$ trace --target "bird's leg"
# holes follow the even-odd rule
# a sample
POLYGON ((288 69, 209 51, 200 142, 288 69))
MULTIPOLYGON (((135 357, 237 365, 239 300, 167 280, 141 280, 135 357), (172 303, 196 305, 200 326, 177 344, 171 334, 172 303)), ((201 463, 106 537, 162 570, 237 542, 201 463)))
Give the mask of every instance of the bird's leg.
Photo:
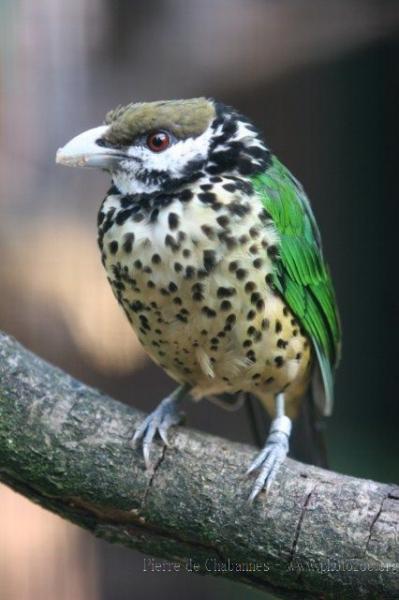
POLYGON ((287 455, 289 447, 289 438, 292 426, 291 421, 285 414, 284 406, 285 402, 284 394, 280 393, 275 397, 276 416, 272 421, 265 445, 248 469, 247 474, 251 473, 256 470, 259 472, 249 497, 250 504, 264 487, 268 491, 280 467, 287 455))
POLYGON ((156 409, 146 417, 136 430, 131 442, 135 448, 140 442, 142 443, 143 455, 146 468, 151 470, 152 466, 150 459, 150 453, 154 438, 157 432, 165 445, 168 446, 169 442, 167 437, 167 433, 170 427, 181 422, 182 415, 179 411, 180 403, 187 395, 190 389, 189 385, 185 384, 180 386, 168 396, 162 400, 156 409))

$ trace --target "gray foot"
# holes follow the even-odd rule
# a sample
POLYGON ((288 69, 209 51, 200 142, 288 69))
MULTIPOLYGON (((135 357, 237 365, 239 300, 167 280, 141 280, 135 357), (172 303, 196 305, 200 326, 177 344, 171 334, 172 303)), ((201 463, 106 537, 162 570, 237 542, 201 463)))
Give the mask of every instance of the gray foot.
POLYGON ((272 483, 287 455, 289 448, 289 436, 291 429, 291 422, 288 417, 282 416, 273 420, 270 432, 268 436, 264 447, 249 467, 247 474, 251 473, 257 469, 259 472, 248 500, 251 504, 262 489, 269 490, 272 483))
POLYGON ((150 453, 152 445, 154 441, 154 437, 158 434, 165 445, 168 446, 169 442, 167 435, 169 428, 180 423, 182 419, 182 415, 179 410, 180 402, 186 390, 182 388, 178 388, 177 390, 163 400, 153 412, 149 414, 137 428, 130 443, 136 448, 141 442, 145 465, 150 471, 153 467, 150 460, 150 453))

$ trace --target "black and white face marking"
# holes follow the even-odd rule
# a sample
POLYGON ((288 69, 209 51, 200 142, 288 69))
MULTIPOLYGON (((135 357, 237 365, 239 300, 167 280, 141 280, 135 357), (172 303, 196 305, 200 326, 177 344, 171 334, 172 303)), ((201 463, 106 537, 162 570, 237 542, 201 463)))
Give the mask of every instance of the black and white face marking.
MULTIPOLYGON (((207 159, 212 131, 209 126, 202 135, 181 140, 177 139, 172 132, 165 130, 152 131, 135 138, 130 145, 118 148, 124 156, 111 171, 113 182, 122 194, 149 194, 162 191, 169 191, 190 180, 204 167, 207 159), (154 145, 155 137, 167 136, 168 142, 165 146, 157 149, 154 145)), ((101 146, 112 147, 103 137, 95 142, 101 146)), ((115 151, 117 146, 112 146, 115 151)))
MULTIPOLYGON (((75 138, 57 153, 57 161, 72 166, 93 166, 109 171, 116 187, 123 195, 150 194, 171 191, 204 175, 222 175, 249 176, 267 169, 269 153, 260 135, 252 123, 233 109, 211 100, 202 100, 209 106, 209 118, 195 129, 195 106, 189 101, 176 101, 179 108, 168 125, 160 116, 157 122, 157 103, 139 106, 149 108, 151 119, 143 113, 152 126, 141 132, 139 123, 132 123, 131 113, 135 110, 135 105, 125 110, 120 110, 110 123, 83 133, 75 138), (190 118, 193 125, 188 132, 183 128, 190 118), (124 121, 128 112, 130 120, 124 128, 124 121), (129 130, 133 133, 129 139, 129 130)), ((170 102, 171 111, 175 103, 170 102)))

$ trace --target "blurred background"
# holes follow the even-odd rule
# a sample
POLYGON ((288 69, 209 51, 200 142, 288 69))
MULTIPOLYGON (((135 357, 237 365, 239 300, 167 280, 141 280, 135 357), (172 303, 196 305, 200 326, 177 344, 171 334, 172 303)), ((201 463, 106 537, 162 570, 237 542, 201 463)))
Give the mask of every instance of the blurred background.
MULTIPOLYGON (((301 0, 63 0, 0 0, 0 326, 31 349, 82 380, 149 412, 174 384, 145 357, 113 297, 101 267, 96 242, 96 212, 109 184, 105 174, 55 166, 55 149, 82 130, 101 124, 105 112, 114 106, 133 101, 209 95, 234 106, 252 118, 263 130, 268 144, 304 184, 313 203, 336 286, 344 330, 343 359, 337 377, 336 410, 327 427, 332 468, 341 472, 399 483, 398 440, 399 403, 396 385, 396 264, 398 180, 398 140, 399 2, 379 0, 336 0, 332 2, 301 0)), ((134 598, 174 598, 181 593, 196 599, 262 597, 218 578, 143 573, 143 556, 99 541, 1 486, 0 491, 0 600, 130 600, 134 598)), ((243 414, 226 413, 206 402, 189 407, 190 425, 239 441, 252 440, 243 414)))

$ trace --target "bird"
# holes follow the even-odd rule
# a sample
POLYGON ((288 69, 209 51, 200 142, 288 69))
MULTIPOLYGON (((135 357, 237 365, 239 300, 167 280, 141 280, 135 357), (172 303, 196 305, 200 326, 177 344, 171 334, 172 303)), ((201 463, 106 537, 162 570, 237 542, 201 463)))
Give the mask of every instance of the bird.
POLYGON ((251 504, 263 489, 267 493, 289 451, 292 426, 305 401, 317 417, 330 416, 333 404, 335 371, 340 357, 341 329, 331 274, 324 258, 319 230, 308 198, 301 184, 271 151, 257 127, 239 111, 210 97, 130 103, 108 112, 103 123, 76 136, 57 151, 56 161, 62 165, 97 168, 110 173, 111 185, 98 211, 98 243, 107 277, 116 298, 147 354, 179 385, 137 427, 131 441, 134 447, 141 446, 146 469, 152 469, 151 452, 156 439, 168 446, 170 428, 180 422, 182 399, 241 397, 242 393, 257 399, 272 421, 263 446, 247 471, 254 479, 249 498, 251 504))

